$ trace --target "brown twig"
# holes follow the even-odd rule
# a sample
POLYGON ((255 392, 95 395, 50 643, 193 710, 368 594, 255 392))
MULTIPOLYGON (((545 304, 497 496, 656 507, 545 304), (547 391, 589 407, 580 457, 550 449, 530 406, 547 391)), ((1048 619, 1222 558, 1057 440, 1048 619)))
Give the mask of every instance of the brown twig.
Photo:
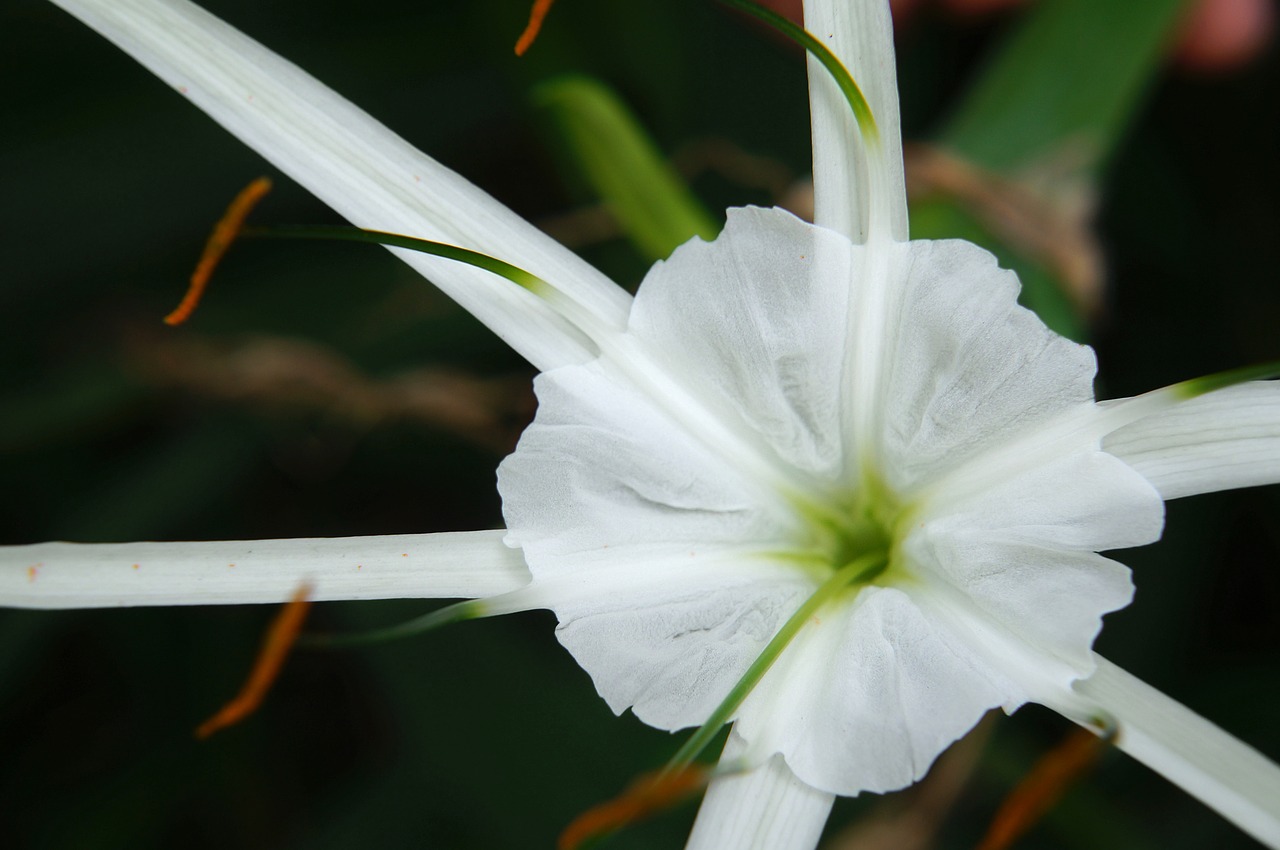
POLYGON ((1088 316, 1096 312, 1101 302, 1104 267, 1102 251, 1092 230, 1093 197, 1087 180, 1080 177, 1079 162, 1088 158, 1068 145, 1054 158, 1039 163, 1013 178, 987 171, 942 148, 918 143, 906 146, 905 155, 909 194, 915 199, 937 194, 953 199, 976 217, 992 234, 1025 255, 1051 269, 1064 284, 1069 297, 1088 316))
POLYGON ((258 336, 227 342, 185 334, 179 338, 138 333, 131 336, 127 350, 128 367, 150 383, 220 401, 276 412, 316 412, 356 427, 369 428, 395 421, 408 421, 437 427, 498 452, 508 452, 532 415, 534 404, 527 376, 482 378, 451 369, 432 367, 414 370, 379 379, 364 374, 342 355, 317 344, 282 337, 258 336))

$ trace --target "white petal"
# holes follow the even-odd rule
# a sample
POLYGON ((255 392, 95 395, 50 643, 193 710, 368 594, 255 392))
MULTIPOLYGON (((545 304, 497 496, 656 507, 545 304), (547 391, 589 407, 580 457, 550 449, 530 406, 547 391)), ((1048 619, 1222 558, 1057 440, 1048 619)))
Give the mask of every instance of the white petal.
POLYGON ((543 372, 534 383, 540 405, 535 419, 522 436, 515 453, 504 460, 497 473, 510 542, 525 549, 535 574, 543 577, 606 565, 626 546, 639 546, 657 552, 684 553, 723 545, 773 547, 787 538, 789 517, 766 500, 759 487, 638 392, 604 362, 543 372))
POLYGON ((1018 704, 1024 697, 1019 686, 943 626, 899 589, 868 587, 850 604, 831 606, 809 623, 744 703, 735 728, 758 756, 779 751, 800 780, 818 789, 846 796, 897 789, 921 778, 942 750, 969 730, 993 706, 1018 704))
POLYGON ((1100 551, 1145 545, 1159 539, 1163 525, 1163 502, 1145 479, 1107 453, 1095 450, 1082 450, 1053 459, 967 499, 943 508, 927 508, 917 520, 935 542, 943 538, 957 538, 962 548, 981 540, 993 545, 1020 544, 1078 552, 1100 551))
POLYGON ((1115 719, 1119 731, 1115 744, 1211 807, 1265 845, 1280 849, 1280 767, 1246 744, 1100 656, 1093 677, 1075 684, 1075 690, 1086 704, 1065 708, 1064 713, 1081 723, 1095 720, 1087 715, 1091 708, 1115 719))
MULTIPOLYGON (((510 542, 523 548, 535 578, 527 599, 554 609, 561 622, 560 637, 616 711, 630 705, 644 721, 665 728, 699 724, 717 704, 815 583, 793 564, 775 564, 772 554, 802 548, 811 529, 769 481, 760 482, 738 452, 709 437, 663 397, 640 387, 613 358, 564 368, 538 377, 539 414, 498 472, 510 542)), ((831 243, 830 255, 849 256, 849 241, 773 210, 731 212, 729 226, 715 243, 690 242, 649 276, 636 299, 628 337, 670 380, 699 387, 688 396, 744 446, 777 444, 773 458, 828 480, 840 467, 837 396, 840 364, 824 354, 842 345, 844 273, 823 279, 827 293, 809 290, 815 242, 831 243)))
POLYGON ((692 240, 650 271, 637 293, 628 328, 650 348, 665 355, 664 366, 672 373, 698 377, 704 398, 714 396, 724 416, 746 424, 787 464, 828 479, 840 471, 842 439, 840 429, 841 358, 834 355, 845 347, 853 246, 838 236, 803 223, 783 210, 729 209, 725 229, 713 243, 692 240))
POLYGON ((1132 424, 1159 417, 1207 393, 1206 384, 1222 386, 1222 381, 1243 377, 1226 373, 1185 381, 1130 398, 1094 403, 1083 403, 1062 408, 1057 415, 1048 417, 1005 442, 991 446, 945 473, 940 481, 932 481, 920 498, 938 502, 960 499, 1018 477, 1054 459, 1085 449, 1097 448, 1110 435, 1132 424))
POLYGON ((890 485, 902 493, 937 478, 984 451, 1032 431, 1066 411, 1092 405, 1095 362, 1092 350, 1053 333, 1032 313, 1017 304, 1019 285, 1015 273, 998 268, 994 256, 968 242, 950 241, 917 241, 894 247, 894 268, 900 282, 880 343, 885 352, 877 404, 882 405, 882 469, 890 485))
MULTIPOLYGON (((817 846, 834 800, 834 795, 814 789, 798 780, 780 758, 774 757, 750 771, 724 776, 713 781, 706 794, 685 850, 811 850, 817 846)), ((731 764, 745 747, 737 736, 731 732, 721 760, 721 764, 731 764)))
POLYGON ((151 542, 112 544, 48 543, 0 548, 0 606, 35 608, 68 608, 200 604, 276 603, 290 599, 304 581, 311 586, 311 600, 411 598, 472 598, 508 592, 527 584, 530 577, 520 552, 504 545, 500 531, 362 537, 181 543, 151 542))
POLYGON ((1057 459, 941 511, 924 511, 902 544, 908 571, 922 580, 960 590, 983 616, 1066 667, 1057 673, 1063 684, 1092 670, 1091 645, 1101 627, 1101 616, 1128 604, 1133 593, 1128 569, 1094 552, 1143 545, 1159 539, 1163 523, 1163 502, 1144 479, 1103 451, 1083 451, 1057 459))
POLYGON ((1117 430, 1103 440, 1104 449, 1129 464, 1150 481, 1165 499, 1235 488, 1280 482, 1280 382, 1256 382, 1234 386, 1198 397, 1117 430))
POLYGON ((868 151, 849 106, 829 72, 810 56, 809 71, 814 165, 815 223, 838 231, 859 244, 867 240, 872 222, 887 229, 892 238, 904 242, 909 237, 892 26, 888 0, 858 0, 844 3, 831 0, 804 0, 806 28, 831 49, 851 73, 871 107, 880 136, 880 146, 868 151), (870 187, 874 183, 879 190, 872 207, 870 187))
POLYGON ((670 730, 701 725, 737 683, 781 626, 813 590, 813 584, 791 566, 775 564, 750 555, 688 553, 681 557, 648 557, 634 549, 615 552, 608 566, 570 578, 536 579, 528 591, 520 593, 525 607, 549 607, 558 617, 557 638, 591 676, 598 692, 618 715, 628 707, 647 725, 670 730))
POLYGON ((1030 544, 984 539, 977 533, 949 535, 917 548, 912 567, 928 581, 945 582, 956 592, 955 599, 962 600, 969 616, 986 620, 1010 639, 1043 654, 1040 666, 1043 676, 1055 678, 1064 686, 1078 676, 1092 672, 1091 646, 1102 626, 1103 615, 1128 605, 1134 593, 1129 570, 1121 564, 1091 552, 1072 552, 1030 544))
POLYGON ((499 484, 511 544, 521 546, 535 578, 520 604, 552 608, 560 621, 557 636, 592 678, 597 689, 617 713, 631 706, 638 718, 669 730, 703 723, 790 614, 813 589, 813 582, 793 564, 777 565, 764 554, 793 549, 797 522, 791 509, 704 440, 700 440, 604 360, 543 373, 536 381, 540 409, 516 449, 499 467, 499 484))
MULTIPOLYGON (((115 43, 213 117, 216 121, 358 226, 447 242, 496 256, 549 281, 608 325, 622 326, 630 297, 581 260, 463 178, 418 151, 362 111, 298 68, 199 8, 180 0, 56 0, 60 5, 115 43)), ((581 335, 536 297, 513 284, 466 265, 397 249, 396 254, 433 281, 540 369, 587 359, 591 354, 581 335)))
POLYGON ((499 466, 499 485, 511 543, 522 548, 535 580, 522 597, 523 605, 552 608, 561 623, 556 635, 591 676, 599 692, 617 713, 631 705, 644 721, 669 730, 702 723, 812 587, 797 568, 772 564, 757 553, 778 550, 791 536, 787 517, 772 510, 749 481, 601 362, 544 372, 536 381, 540 410, 514 453, 499 466))

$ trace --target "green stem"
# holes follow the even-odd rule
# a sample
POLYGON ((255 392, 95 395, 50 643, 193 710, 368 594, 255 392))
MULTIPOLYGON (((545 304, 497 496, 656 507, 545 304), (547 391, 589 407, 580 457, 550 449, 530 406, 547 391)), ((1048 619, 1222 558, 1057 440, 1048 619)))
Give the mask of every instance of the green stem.
POLYGON ((785 650, 802 628, 820 608, 846 588, 874 577, 884 570, 889 557, 885 551, 875 551, 854 560, 839 569, 826 579, 783 625, 709 718, 681 747, 664 768, 664 776, 686 767, 702 752, 785 650))

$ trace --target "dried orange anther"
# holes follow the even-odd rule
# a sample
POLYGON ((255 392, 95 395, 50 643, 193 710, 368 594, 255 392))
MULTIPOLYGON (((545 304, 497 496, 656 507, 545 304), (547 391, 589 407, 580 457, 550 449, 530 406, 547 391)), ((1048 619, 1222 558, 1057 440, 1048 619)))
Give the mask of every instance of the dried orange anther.
POLYGON ((536 39, 546 16, 555 0, 535 0, 527 26, 520 36, 515 46, 514 51, 517 56, 523 56, 536 39))
POLYGON ((194 735, 203 740, 216 732, 242 720, 258 708, 277 677, 304 624, 308 612, 311 587, 304 583, 277 616, 269 628, 258 656, 248 678, 239 693, 216 713, 197 728, 194 735))
POLYGON ((163 321, 172 326, 184 323, 195 310, 214 270, 241 230, 247 217, 256 205, 271 189, 271 181, 265 177, 259 177, 251 183, 237 195, 215 227, 207 241, 200 259, 191 277, 188 289, 182 301, 163 321))
POLYGON ((1052 807, 1071 785, 1096 762, 1106 743, 1085 729, 1076 729, 1059 745, 1041 758, 1022 781, 1004 801, 977 850, 1005 850, 1033 826, 1052 807))
POLYGON ((705 788, 711 777, 710 772, 700 765, 692 765, 669 774, 646 774, 637 779, 619 796, 589 809, 577 817, 561 834, 557 843, 558 850, 575 850, 585 842, 667 809, 705 788))

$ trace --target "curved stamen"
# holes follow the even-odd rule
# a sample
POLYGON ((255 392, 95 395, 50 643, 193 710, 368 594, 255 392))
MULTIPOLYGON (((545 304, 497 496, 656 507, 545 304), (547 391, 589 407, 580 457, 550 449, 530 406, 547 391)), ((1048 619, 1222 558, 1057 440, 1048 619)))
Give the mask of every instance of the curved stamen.
POLYGON ((259 177, 253 181, 235 197, 207 240, 201 257, 190 279, 188 289, 180 304, 162 320, 171 327, 182 324, 190 317, 198 305, 216 267, 243 229, 243 224, 253 209, 271 189, 272 183, 268 177, 259 177))
POLYGON ((542 24, 555 0, 535 0, 526 27, 519 37, 515 46, 514 51, 517 56, 522 56, 532 45, 540 32, 542 24))
POLYGON ((1090 730, 1075 729, 1063 742, 1040 758, 1006 798, 993 818, 977 850, 1007 850, 1055 805, 1066 791, 1096 765, 1110 739, 1107 735, 1097 735, 1090 730))
POLYGON ((240 722, 260 706, 276 680, 292 648, 296 645, 310 606, 311 585, 303 583, 271 624, 264 639, 262 647, 248 678, 236 696, 195 730, 195 736, 202 740, 220 730, 240 722))
POLYGON ((347 226, 301 226, 277 225, 269 227, 243 228, 242 233, 245 237, 269 238, 306 239, 333 241, 348 241, 403 248, 460 262, 492 272, 539 296, 544 296, 552 286, 536 276, 514 265, 486 254, 446 243, 412 237, 384 231, 370 230, 347 226))

